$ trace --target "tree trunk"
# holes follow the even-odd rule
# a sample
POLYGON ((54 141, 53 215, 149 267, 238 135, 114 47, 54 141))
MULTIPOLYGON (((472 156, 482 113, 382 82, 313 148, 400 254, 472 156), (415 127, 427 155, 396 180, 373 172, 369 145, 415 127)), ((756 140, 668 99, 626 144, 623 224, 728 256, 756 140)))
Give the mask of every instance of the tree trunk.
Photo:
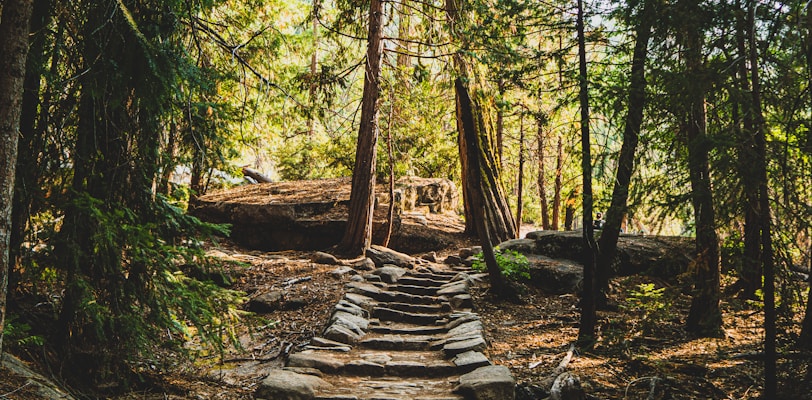
MULTIPOLYGON (((503 169, 503 155, 504 121, 504 108, 499 103, 496 108, 496 144, 497 166, 501 172, 503 169)), ((500 103, 505 93, 505 85, 503 80, 499 79, 497 86, 500 103)))
POLYGON ((764 280, 763 284, 764 306, 764 324, 765 336, 764 340, 765 356, 765 363, 764 372, 765 376, 764 393, 764 398, 776 398, 777 391, 776 360, 776 333, 775 280, 771 225, 772 221, 769 197, 769 184, 767 170, 766 135, 766 129, 761 106, 758 54, 755 33, 755 9, 758 3, 754 0, 750 0, 748 10, 748 32, 751 87, 751 104, 753 119, 753 127, 755 148, 757 156, 757 174, 761 235, 761 251, 764 280))
MULTIPOLYGON (((752 98, 743 100, 743 113, 742 117, 743 129, 740 129, 739 168, 744 194, 744 211, 745 215, 744 236, 744 247, 742 257, 742 265, 739 273, 739 281, 736 285, 742 298, 755 299, 756 291, 761 288, 761 267, 760 263, 761 255, 760 233, 761 233, 758 189, 758 182, 751 178, 759 173, 755 169, 757 165, 757 156, 755 147, 754 108, 752 98)), ((744 11, 738 3, 736 35, 738 52, 742 59, 739 63, 739 82, 743 93, 750 92, 750 86, 746 63, 747 53, 745 42, 748 30, 745 25, 744 11)))
POLYGON ((368 249, 371 243, 374 202, 377 143, 379 131, 378 125, 380 80, 383 43, 383 4, 381 0, 371 0, 369 18, 367 58, 361 112, 361 119, 358 134, 355 165, 353 170, 352 183, 347 226, 339 247, 342 252, 351 255, 361 255, 368 249))
POLYGON ((12 204, 14 196, 14 184, 23 93, 23 86, 26 69, 26 61, 29 48, 28 41, 30 20, 33 8, 33 0, 5 0, 0 21, 0 62, 0 354, 2 354, 3 332, 5 324, 9 266, 9 251, 11 228, 12 204))
MULTIPOLYGON (((462 183, 466 225, 466 233, 478 232, 476 217, 479 211, 473 206, 475 191, 482 190, 482 206, 486 208, 485 213, 489 239, 500 242, 514 238, 516 233, 516 225, 504 194, 498 163, 494 158, 493 125, 490 114, 484 106, 488 103, 482 99, 482 94, 477 91, 471 91, 466 84, 477 81, 475 74, 470 74, 468 64, 460 52, 453 56, 454 65, 458 75, 466 80, 459 79, 469 101, 469 105, 473 126, 478 140, 474 143, 468 143, 468 136, 459 114, 457 118, 457 122, 460 158, 463 177, 469 177, 469 169, 479 166, 482 183, 479 187, 465 178, 462 183), (478 146, 478 160, 470 160, 468 150, 470 145, 478 146)), ((447 0, 446 9, 452 34, 456 36, 455 24, 458 19, 458 10, 454 0, 447 0)), ((460 112, 461 106, 457 103, 457 111, 460 112)), ((458 95, 456 101, 461 101, 458 95)))
MULTIPOLYGON (((687 138, 688 156, 688 165, 692 190, 691 194, 696 224, 696 252, 694 275, 694 293, 686 325, 688 331, 699 336, 717 336, 721 334, 722 319, 720 307, 720 262, 718 238, 715 229, 715 221, 709 169, 709 153, 711 145, 706 130, 706 120, 704 82, 700 81, 688 88, 687 108, 688 114, 681 129, 687 138)), ((702 64, 702 48, 703 34, 695 23, 688 21, 685 26, 685 52, 686 74, 691 77, 702 77, 704 68, 702 64)), ((684 0, 686 14, 695 16, 700 15, 698 0, 684 0)))
POLYGON ((470 168, 465 171, 465 180, 470 186, 470 203, 483 252, 483 257, 487 267, 492 294, 499 298, 504 298, 511 295, 507 282, 495 258, 492 239, 489 231, 488 220, 494 218, 493 210, 485 205, 487 194, 491 189, 487 187, 491 181, 486 175, 486 166, 479 164, 483 161, 482 152, 488 146, 481 142, 483 134, 479 132, 481 121, 476 117, 477 108, 461 78, 457 78, 455 82, 455 89, 457 108, 456 112, 458 125, 461 129, 460 135, 465 137, 466 148, 465 149, 470 168))
POLYGON ((627 203, 629 192, 629 186, 634 167, 635 154, 641 126, 646 98, 645 93, 646 86, 645 67, 649 39, 654 16, 652 0, 646 0, 639 16, 631 69, 628 106, 623 135, 623 141, 619 156, 615 182, 610 206, 606 214, 606 221, 598 243, 599 253, 597 265, 597 282, 596 299, 599 307, 606 305, 609 279, 611 272, 611 265, 617 251, 617 244, 623 219, 627 212, 627 203))
POLYGON ((575 209, 579 195, 580 191, 576 188, 569 194, 565 202, 564 230, 569 231, 574 230, 575 214, 575 209))
POLYGON ((564 159, 563 152, 563 140, 560 134, 557 138, 557 148, 556 165, 554 185, 554 193, 552 207, 552 221, 550 227, 553 230, 559 230, 560 226, 561 193, 562 187, 563 159, 564 159))
POLYGON ((521 233, 523 206, 523 190, 524 168, 524 126, 523 124, 524 116, 523 113, 520 117, 520 126, 519 149, 518 171, 517 184, 517 197, 516 220, 516 238, 521 237, 521 233))
POLYGON ((392 124, 394 119, 395 111, 394 103, 395 99, 393 88, 390 92, 390 109, 387 127, 387 139, 386 143, 387 147, 388 163, 388 183, 389 203, 387 211, 387 217, 386 224, 384 228, 385 232, 381 245, 388 248, 393 229, 395 214, 395 170, 394 172, 395 163, 393 149, 392 124))
MULTIPOLYGON (((318 58, 319 36, 318 8, 319 4, 318 1, 313 1, 311 13, 311 19, 313 35, 313 39, 312 43, 313 49, 310 62, 310 70, 311 80, 309 89, 310 111, 308 118, 308 142, 312 141, 315 135, 316 111, 315 113, 317 99, 316 92, 318 86, 316 77, 318 72, 318 58)), ((309 158, 309 153, 304 156, 309 158)), ((304 165, 309 168, 309 163, 304 165)))
POLYGON ((538 160, 538 173, 537 184, 539 192, 541 210, 542 226, 543 231, 551 228, 549 217, 549 205, 547 197, 545 170, 545 134, 544 129, 545 121, 541 118, 537 116, 537 138, 538 160))
MULTIPOLYGON (((803 349, 812 350, 812 276, 808 280, 809 287, 808 289, 807 304, 804 318, 802 324, 802 328, 801 333, 798 339, 798 346, 803 349)), ((812 246, 810 246, 809 253, 809 269, 811 276, 812 274, 812 246)))
POLYGON ((579 90, 581 137, 582 152, 583 208, 582 229, 584 253, 583 285, 581 303, 581 313, 578 337, 578 342, 581 346, 592 347, 595 340, 596 312, 595 295, 595 273, 597 250, 597 245, 595 241, 592 220, 593 195, 592 190, 592 173, 590 143, 589 116, 589 101, 585 41, 584 12, 582 0, 578 0, 577 21, 577 31, 579 62, 579 90))
POLYGON ((411 65, 411 58, 410 54, 411 50, 411 42, 409 41, 411 37, 411 19, 408 13, 408 7, 405 2, 401 2, 398 12, 398 38, 401 39, 399 46, 400 46, 400 51, 397 55, 396 64, 400 74, 404 76, 406 71, 411 65))
MULTIPOLYGON (((812 350, 812 245, 810 245, 809 252, 809 266, 810 276, 808 280, 809 286, 806 311, 802 324, 802 330, 797 342, 800 347, 805 349, 812 350)), ((803 21, 804 45, 804 53, 807 70, 806 72, 809 85, 812 85, 812 9, 807 8, 803 21)), ((808 134, 807 144, 805 149, 808 154, 812 156, 812 130, 808 134)), ((810 103, 807 107, 812 106, 812 92, 809 92, 809 99, 810 103)), ((812 376, 812 370, 810 370, 808 375, 812 376)))
MULTIPOLYGON (((16 284, 15 266, 20 270, 22 262, 20 246, 24 240, 27 226, 31 213, 34 199, 40 191, 39 181, 42 169, 38 164, 45 146, 48 112, 40 113, 41 109, 48 110, 47 106, 50 102, 50 95, 43 96, 43 102, 39 103, 42 77, 45 73, 47 32, 45 28, 51 21, 52 0, 35 0, 31 18, 31 41, 26 66, 20 124, 20 133, 17 154, 17 167, 15 173, 15 184, 11 228, 9 264, 10 262, 9 290, 13 291, 16 284)), ((52 69, 56 65, 59 44, 54 46, 52 69)), ((60 40, 62 26, 56 40, 60 40)))

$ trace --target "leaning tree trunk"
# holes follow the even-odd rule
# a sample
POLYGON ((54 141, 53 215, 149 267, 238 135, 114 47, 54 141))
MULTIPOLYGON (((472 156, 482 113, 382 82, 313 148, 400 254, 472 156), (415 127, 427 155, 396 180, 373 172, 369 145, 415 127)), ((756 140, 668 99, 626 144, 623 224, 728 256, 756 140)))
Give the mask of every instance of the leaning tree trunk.
POLYGON ((339 246, 340 251, 349 255, 359 255, 364 253, 371 243, 372 231, 372 222, 374 206, 374 195, 378 128, 380 80, 383 43, 382 39, 383 35, 382 23, 383 17, 383 4, 381 0, 371 0, 370 6, 366 70, 362 102, 361 118, 357 142, 355 165, 353 171, 349 211, 346 229, 339 246))
POLYGON ((28 41, 29 27, 33 6, 33 0, 6 0, 3 6, 0 21, 0 60, 0 354, 2 354, 2 342, 6 311, 7 290, 9 267, 9 250, 11 227, 11 220, 17 150, 19 134, 24 81, 27 55, 29 50, 28 41))
POLYGON ((594 233, 592 221, 593 202, 589 120, 589 103, 584 26, 584 19, 583 0, 578 0, 577 21, 577 31, 579 62, 579 91, 582 157, 583 211, 582 225, 583 244, 585 251, 583 255, 583 283, 581 305, 581 313, 578 340, 581 346, 591 347, 595 340, 596 312, 595 295, 595 276, 596 258, 598 250, 594 237, 594 233))
MULTIPOLYGON (((692 192, 691 194, 696 224, 696 253, 694 275, 694 293, 686 325, 688 331, 699 336, 717 336, 721 333, 722 319, 720 307, 720 261, 718 237, 715 228, 715 221, 709 167, 709 153, 711 144, 706 131, 706 120, 704 82, 696 82, 688 88, 689 92, 687 100, 688 114, 682 128, 687 138, 688 156, 688 166, 692 192)), ((685 25, 686 76, 703 76, 702 51, 703 34, 697 26, 689 21, 685 25)), ((684 0, 686 4, 686 14, 691 15, 700 15, 698 0, 684 0)))
POLYGON ((599 253, 597 265, 597 275, 596 300, 599 307, 606 305, 609 279, 612 261, 617 253, 617 244, 623 219, 627 212, 627 203, 629 192, 629 186, 634 167, 634 159, 640 131, 645 103, 645 90, 646 86, 645 73, 645 67, 649 38, 654 17, 652 1, 648 0, 644 2, 636 32, 637 37, 633 53, 629 90, 628 107, 623 135, 623 141, 618 162, 618 167, 610 206, 606 214, 606 221, 598 243, 599 253))
MULTIPOLYGON (((483 190, 482 197, 482 206, 485 210, 488 235, 492 241, 502 242, 516 237, 516 225, 504 194, 497 160, 494 157, 495 146, 493 136, 493 129, 489 111, 484 106, 488 103, 482 99, 481 93, 474 91, 472 96, 467 83, 476 81, 476 76, 469 72, 470 68, 460 52, 453 56, 454 66, 458 75, 464 79, 457 79, 465 91, 470 104, 473 125, 477 139, 476 143, 470 143, 459 115, 457 117, 457 122, 460 158, 463 177, 468 177, 470 169, 477 168, 475 161, 481 170, 482 185, 477 185, 463 178, 463 195, 466 223, 466 233, 478 232, 476 219, 479 211, 473 205, 475 192, 483 190), (471 144, 478 146, 478 160, 471 160, 467 150, 471 144)), ((457 36, 455 25, 459 18, 457 5, 454 0, 447 0, 446 8, 452 36, 457 36)), ((457 94, 458 104, 461 97, 457 94)), ((457 104, 458 114, 461 107, 457 104)))
POLYGON ((481 124, 481 118, 476 115, 477 111, 476 100, 472 99, 461 78, 457 78, 455 84, 457 124, 461 131, 460 135, 465 137, 465 151, 470 167, 465 172, 464 179, 470 187, 470 204, 483 252, 483 257, 487 267, 492 294, 500 298, 507 297, 511 294, 505 278, 495 259, 493 244, 488 225, 488 220, 494 218, 493 209, 487 207, 486 202, 487 193, 493 190, 489 186, 492 181, 487 177, 488 171, 482 149, 488 147, 482 143, 481 124))

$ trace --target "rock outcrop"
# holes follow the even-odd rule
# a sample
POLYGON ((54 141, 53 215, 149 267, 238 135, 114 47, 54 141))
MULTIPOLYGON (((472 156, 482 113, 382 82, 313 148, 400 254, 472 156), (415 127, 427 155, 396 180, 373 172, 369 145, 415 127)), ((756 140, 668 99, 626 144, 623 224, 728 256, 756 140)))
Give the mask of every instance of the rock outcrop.
MULTIPOLYGON (((538 231, 528 233, 525 238, 509 240, 498 245, 501 250, 511 250, 524 254, 530 263, 531 283, 551 293, 575 293, 579 291, 583 277, 583 240, 579 231, 538 231)), ((690 263, 694 243, 690 238, 634 235, 621 235, 618 242, 618 251, 611 267, 613 276, 624 276, 636 274, 643 274, 665 278, 673 277, 685 271, 690 263)))
MULTIPOLYGON (((343 234, 346 224, 350 194, 350 178, 338 178, 306 181, 266 183, 242 186, 201 196, 190 205, 189 212, 205 221, 232 224, 232 239, 247 247, 267 251, 292 250, 323 250, 338 243, 343 234)), ((399 181, 395 199, 397 203, 390 248, 410 253, 419 253, 446 246, 455 241, 454 236, 460 235, 463 229, 456 214, 457 192, 453 183, 445 179, 404 178, 399 181), (439 213, 429 217, 423 213, 439 213)), ((379 242, 383 235, 388 212, 389 195, 385 185, 377 185, 373 223, 374 241, 379 242)))

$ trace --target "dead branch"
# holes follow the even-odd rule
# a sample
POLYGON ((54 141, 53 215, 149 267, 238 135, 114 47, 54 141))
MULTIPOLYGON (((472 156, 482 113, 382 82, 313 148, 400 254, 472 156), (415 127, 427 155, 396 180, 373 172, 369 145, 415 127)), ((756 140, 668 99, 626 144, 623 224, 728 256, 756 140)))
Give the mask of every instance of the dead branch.
POLYGON ((290 279, 283 282, 283 286, 290 286, 299 283, 309 281, 312 279, 312 276, 304 276, 306 277, 294 278, 290 279))

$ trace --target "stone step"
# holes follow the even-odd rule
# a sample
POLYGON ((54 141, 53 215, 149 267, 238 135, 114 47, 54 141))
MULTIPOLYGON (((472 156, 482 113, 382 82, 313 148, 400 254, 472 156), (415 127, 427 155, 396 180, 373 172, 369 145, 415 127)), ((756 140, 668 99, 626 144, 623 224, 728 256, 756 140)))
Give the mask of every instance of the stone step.
POLYGON ((414 285, 407 285, 399 283, 394 285, 390 285, 388 288, 389 291, 395 292, 406 293, 414 295, 429 296, 436 296, 438 291, 442 288, 438 287, 434 287, 414 285))
POLYGON ((400 278, 397 283, 401 285, 407 285, 429 287, 439 287, 450 282, 446 279, 442 280, 438 280, 435 275, 431 275, 431 278, 427 277, 418 277, 409 275, 411 276, 405 276, 400 278))
POLYGON ((399 349, 395 350, 389 350, 362 348, 355 348, 348 352, 321 350, 307 350, 292 354, 289 359, 287 366, 291 368, 310 368, 319 371, 324 374, 362 376, 405 376, 412 377, 419 376, 434 377, 454 375, 460 373, 462 364, 454 358, 445 359, 441 352, 416 349, 411 351, 399 349))
POLYGON ((420 279, 426 279, 440 281, 444 282, 448 282, 452 279, 459 274, 458 272, 449 271, 445 272, 409 272, 408 277, 420 279))
POLYGON ((400 292, 388 291, 381 291, 371 296, 376 300, 380 302, 392 302, 416 304, 440 304, 445 301, 448 301, 448 298, 444 296, 431 296, 417 295, 400 292))
POLYGON ((400 311, 422 313, 432 313, 437 314, 444 313, 449 314, 452 310, 451 304, 447 302, 439 304, 420 304, 398 303, 391 302, 386 304, 384 307, 400 311))
POLYGON ((385 321, 378 324, 371 324, 369 328, 371 333, 387 334, 410 335, 436 335, 445 333, 448 330, 443 326, 427 326, 404 323, 397 323, 390 321, 385 321))
POLYGON ((372 312, 372 317, 377 318, 381 321, 391 321, 406 322, 418 325, 436 325, 447 318, 445 315, 437 314, 421 313, 407 312, 379 306, 374 308, 372 312))
POLYGON ((369 349, 410 351, 411 350, 428 350, 433 343, 438 343, 434 346, 440 346, 431 350, 436 350, 445 344, 439 344, 437 337, 433 335, 410 335, 388 334, 369 334, 364 339, 359 342, 359 345, 369 349))
POLYGON ((458 400, 464 400, 464 397, 453 392, 459 383, 457 378, 417 378, 395 377, 348 377, 344 376, 330 379, 331 387, 317 389, 315 399, 320 400, 458 400))

